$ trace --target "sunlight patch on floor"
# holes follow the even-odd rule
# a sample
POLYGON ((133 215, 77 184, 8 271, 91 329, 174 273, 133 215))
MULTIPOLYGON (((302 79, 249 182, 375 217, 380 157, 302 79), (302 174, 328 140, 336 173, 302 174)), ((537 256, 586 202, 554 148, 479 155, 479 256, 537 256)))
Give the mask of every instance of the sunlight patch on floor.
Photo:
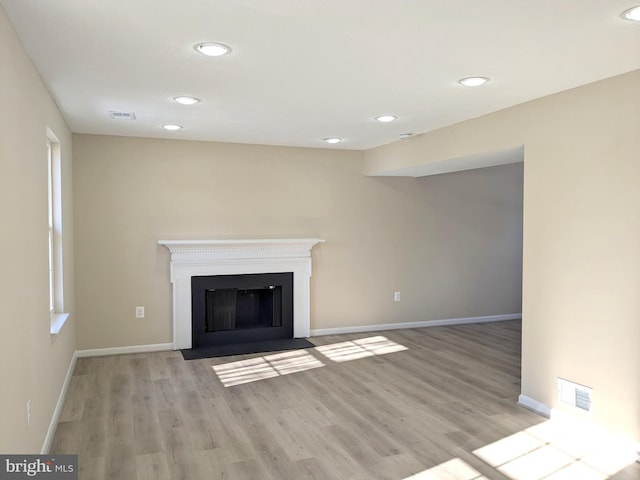
POLYGON ((456 458, 428 469, 406 478, 403 480, 489 480, 460 458, 456 458))
POLYGON ((497 469, 511 478, 521 480, 534 480, 543 478, 574 463, 575 459, 561 451, 549 445, 545 445, 522 456, 515 458, 500 466, 497 469))
MULTIPOLYGON (((212 368, 224 386, 229 387, 326 366, 323 362, 305 350, 294 350, 285 352, 236 361, 212 366, 212 368)), ((316 351, 332 361, 341 362, 407 350, 409 349, 382 336, 376 336, 357 340, 314 347, 316 351)))
POLYGON ((225 387, 243 384, 289 374, 308 370, 325 366, 322 362, 304 350, 295 350, 276 354, 269 355, 212 366, 212 368, 225 387))
POLYGON ((350 341, 342 342, 326 345, 316 347, 315 350, 335 362, 343 362, 401 351, 408 350, 408 348, 390 340, 383 336, 376 336, 350 341))
MULTIPOLYGON (((636 459, 636 445, 630 441, 576 421, 567 421, 549 420, 504 438, 473 451, 478 458, 499 471, 508 478, 514 480, 606 480, 633 463, 636 459)), ((486 477, 460 458, 455 458, 406 478, 403 480, 488 480, 486 477)))
POLYGON ((475 455, 513 480, 561 480, 570 479, 593 480, 605 480, 634 462, 635 458, 635 446, 627 441, 593 428, 572 422, 549 420, 497 441, 474 451, 475 455))

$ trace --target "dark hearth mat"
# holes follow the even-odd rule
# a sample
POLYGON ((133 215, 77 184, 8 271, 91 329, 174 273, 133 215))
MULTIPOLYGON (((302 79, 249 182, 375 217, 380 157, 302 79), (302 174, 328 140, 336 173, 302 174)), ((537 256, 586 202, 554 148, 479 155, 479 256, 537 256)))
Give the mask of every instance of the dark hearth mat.
POLYGON ((296 339, 282 339, 266 341, 252 342, 243 343, 228 345, 200 347, 180 350, 185 360, 191 360, 216 357, 257 353, 263 353, 290 350, 312 348, 316 346, 305 339, 300 338, 296 339))

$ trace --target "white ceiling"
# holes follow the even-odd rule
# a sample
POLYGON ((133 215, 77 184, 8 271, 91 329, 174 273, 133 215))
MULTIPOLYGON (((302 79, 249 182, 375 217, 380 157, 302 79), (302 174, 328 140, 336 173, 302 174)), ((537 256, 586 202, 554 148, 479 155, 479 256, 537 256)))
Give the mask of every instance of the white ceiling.
POLYGON ((366 149, 398 140, 400 133, 421 133, 546 95, 640 68, 640 24, 621 19, 621 13, 639 0, 113 0, 0 0, 34 63, 74 132, 313 147, 366 149), (206 40, 229 44, 234 51, 225 57, 209 58, 194 52, 193 45, 206 40), (464 88, 456 80, 473 74, 491 77, 491 82, 482 87, 464 88), (180 94, 197 96, 204 101, 191 107, 176 104, 170 98, 180 94), (113 120, 107 115, 109 110, 135 112, 136 120, 113 120), (388 124, 377 123, 372 117, 382 114, 398 115, 398 120, 388 124), (345 142, 331 147, 321 140, 331 136, 343 137, 345 142), (181 131, 168 132, 159 127, 168 122, 185 126, 181 131))

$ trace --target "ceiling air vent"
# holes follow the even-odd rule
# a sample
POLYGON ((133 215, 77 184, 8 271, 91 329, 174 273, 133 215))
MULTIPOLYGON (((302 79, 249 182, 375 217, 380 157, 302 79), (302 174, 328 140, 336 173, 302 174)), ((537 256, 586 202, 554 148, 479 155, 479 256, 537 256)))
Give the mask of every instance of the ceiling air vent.
POLYGON ((561 404, 586 413, 591 413, 592 403, 592 388, 588 387, 560 378, 558 378, 558 398, 561 404))
POLYGON ((135 120, 135 114, 132 112, 125 112, 109 111, 108 113, 111 118, 116 119, 131 120, 135 120))

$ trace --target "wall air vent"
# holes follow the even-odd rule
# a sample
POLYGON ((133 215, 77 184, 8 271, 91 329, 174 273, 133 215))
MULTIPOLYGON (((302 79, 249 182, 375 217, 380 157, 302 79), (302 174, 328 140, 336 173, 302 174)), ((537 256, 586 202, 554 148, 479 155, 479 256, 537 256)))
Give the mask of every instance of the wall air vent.
POLYGON ((558 384, 557 383, 558 392, 558 399, 561 404, 586 413, 591 413, 592 405, 592 397, 593 389, 561 378, 557 378, 558 384))
POLYGON ((131 120, 135 120, 135 114, 132 112, 127 112, 109 111, 108 113, 111 118, 116 119, 131 120))

